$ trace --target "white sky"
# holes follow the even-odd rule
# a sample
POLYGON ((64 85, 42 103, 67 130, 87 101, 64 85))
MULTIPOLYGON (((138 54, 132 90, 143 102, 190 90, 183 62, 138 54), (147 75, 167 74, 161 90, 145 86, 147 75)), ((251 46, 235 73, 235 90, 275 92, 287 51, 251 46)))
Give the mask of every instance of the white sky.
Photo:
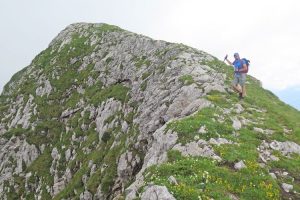
POLYGON ((31 60, 41 51, 46 48, 53 38, 68 25, 75 22, 109 23, 131 31, 149 36, 155 39, 160 39, 172 42, 183 43, 207 52, 221 59, 228 53, 232 59, 233 52, 239 52, 242 57, 246 57, 251 60, 250 74, 261 80, 264 87, 273 91, 287 90, 291 88, 298 92, 295 96, 300 96, 300 90, 294 88, 300 88, 300 1, 296 0, 228 0, 224 1, 220 0, 112 0, 106 1, 100 0, 0 0, 0 71, 0 92, 13 74, 30 64, 31 60))

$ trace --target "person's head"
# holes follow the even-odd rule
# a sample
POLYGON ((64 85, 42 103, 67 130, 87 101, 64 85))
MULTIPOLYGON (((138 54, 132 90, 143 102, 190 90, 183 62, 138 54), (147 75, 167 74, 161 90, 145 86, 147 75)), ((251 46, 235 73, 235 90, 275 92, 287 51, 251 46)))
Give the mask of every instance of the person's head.
POLYGON ((234 57, 236 60, 240 59, 239 54, 238 53, 234 53, 234 57))

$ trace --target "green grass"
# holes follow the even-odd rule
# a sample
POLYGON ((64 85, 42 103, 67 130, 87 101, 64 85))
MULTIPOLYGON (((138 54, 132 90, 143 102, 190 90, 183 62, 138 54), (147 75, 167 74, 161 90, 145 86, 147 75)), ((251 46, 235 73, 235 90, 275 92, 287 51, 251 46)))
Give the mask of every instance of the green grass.
POLYGON ((64 109, 71 108, 76 108, 76 104, 80 101, 80 97, 81 98, 84 96, 80 94, 76 92, 73 92, 69 98, 67 100, 64 107, 66 108, 64 109))
MULTIPOLYGON (((212 137, 223 137, 231 140, 239 144, 226 144, 218 146, 213 145, 214 150, 223 160, 221 166, 225 172, 233 177, 219 177, 223 185, 213 184, 215 190, 208 191, 200 193, 191 180, 183 180, 179 188, 172 185, 167 181, 168 175, 176 175, 181 173, 180 170, 192 170, 191 174, 195 173, 192 167, 185 163, 197 158, 186 158, 180 164, 181 168, 177 170, 170 168, 176 168, 181 156, 179 152, 168 153, 170 162, 165 165, 152 168, 161 169, 168 166, 171 173, 164 171, 157 176, 157 171, 153 172, 152 180, 156 180, 158 184, 170 186, 168 187, 178 199, 197 199, 197 197, 203 195, 203 199, 209 196, 218 199, 226 199, 227 192, 235 194, 242 199, 276 199, 283 198, 284 195, 280 193, 279 185, 285 180, 271 180, 265 169, 260 169, 257 164, 259 159, 257 149, 263 140, 293 141, 300 144, 300 120, 300 113, 293 108, 281 102, 274 94, 260 87, 260 83, 255 79, 248 75, 247 96, 243 101, 239 101, 236 94, 221 93, 214 91, 209 93, 205 98, 215 105, 213 108, 206 108, 189 117, 174 121, 168 124, 168 128, 177 132, 179 137, 178 142, 185 143, 194 140, 194 136, 198 135, 201 138, 208 140, 212 137), (232 123, 229 118, 235 115, 251 120, 254 124, 243 125, 242 129, 238 131, 238 136, 233 137, 232 123), (233 111, 229 114, 222 114, 222 108, 232 109, 234 104, 241 104, 245 110, 240 115, 233 111), (245 161, 248 168, 239 172, 235 172, 231 170, 233 164, 241 160, 245 161), (257 127, 274 131, 271 135, 264 134, 253 131, 253 127, 257 127), (204 135, 197 134, 199 127, 205 125, 208 132, 204 135), (268 181, 261 181, 254 173, 255 171, 259 175, 259 171, 267 177, 268 181), (257 187, 247 184, 247 181, 243 180, 246 176, 257 187), (223 116, 225 122, 219 123, 216 116, 223 116), (293 131, 289 134, 283 134, 284 127, 293 131), (228 183, 239 183, 225 187, 226 179, 228 183), (249 166, 256 166, 254 171, 249 170, 249 166), (263 112, 252 111, 250 108, 254 108, 263 112), (249 176, 252 172, 253 177, 249 176), (243 186, 242 188, 237 185, 243 186)), ((287 158, 281 155, 279 161, 275 161, 268 163, 266 169, 279 169, 288 171, 295 179, 299 180, 299 156, 294 155, 293 158, 287 158)), ((224 72, 227 76, 225 83, 229 85, 231 83, 232 69, 216 60, 204 63, 212 67, 219 72, 224 72)), ((186 77, 181 79, 183 83, 190 79, 186 77)), ((216 168, 215 166, 211 166, 204 169, 216 168)), ((217 175, 217 171, 209 174, 217 175)), ((182 176, 177 179, 181 180, 182 176)))
POLYGON ((82 176, 88 171, 88 167, 86 163, 80 167, 80 168, 73 176, 71 182, 67 184, 65 188, 58 194, 52 199, 54 200, 58 200, 69 197, 74 193, 74 188, 79 194, 82 193, 84 190, 82 179, 82 176))
POLYGON ((241 130, 240 131, 240 135, 237 137, 232 137, 231 140, 237 143, 235 144, 225 144, 218 146, 214 145, 213 148, 216 153, 224 160, 224 162, 230 166, 233 166, 233 164, 242 160, 250 162, 256 162, 258 161, 258 157, 257 146, 259 146, 261 142, 258 135, 252 131, 251 131, 247 129, 243 129, 241 130))
POLYGON ((91 101, 92 104, 96 105, 100 105, 101 103, 109 98, 114 98, 124 103, 129 100, 129 96, 127 93, 129 92, 129 88, 121 84, 116 84, 109 87, 105 88, 92 96, 91 101))
POLYGON ((141 67, 145 65, 147 67, 149 67, 151 65, 151 61, 147 59, 147 57, 145 56, 141 56, 143 57, 135 58, 134 62, 135 60, 135 64, 136 68, 140 69, 141 67))
POLYGON ((9 139, 13 136, 17 137, 22 135, 26 135, 26 133, 30 130, 26 129, 23 129, 19 124, 16 128, 12 128, 8 131, 3 134, 2 137, 8 139, 9 139))
POLYGON ((180 77, 179 76, 179 81, 183 83, 182 84, 186 85, 190 85, 196 82, 194 81, 192 76, 190 75, 184 75, 180 77))
POLYGON ((144 82, 140 85, 141 91, 145 91, 147 87, 147 81, 142 81, 144 82))
POLYGON ((45 120, 38 123, 37 124, 34 130, 29 132, 28 135, 27 139, 28 143, 37 145, 46 144, 50 142, 53 144, 54 144, 58 141, 60 136, 63 131, 64 133, 65 128, 62 122, 60 122, 56 120, 45 120))
POLYGON ((206 158, 177 158, 177 160, 157 166, 152 166, 144 173, 146 176, 146 182, 152 182, 158 185, 165 185, 177 200, 190 200, 199 199, 199 195, 203 199, 207 199, 211 198, 216 199, 230 199, 228 195, 229 193, 234 194, 243 199, 279 199, 280 189, 276 182, 270 177, 266 171, 262 169, 254 162, 248 162, 245 164, 249 167, 237 172, 222 166, 218 166, 216 162, 206 158), (169 176, 174 176, 179 184, 177 185, 171 184, 168 180, 169 176))
POLYGON ((38 118, 44 120, 56 118, 56 119, 60 117, 63 110, 62 105, 61 105, 56 101, 49 103, 47 102, 47 98, 45 97, 36 97, 35 101, 37 105, 37 109, 38 115, 37 113, 38 118))
POLYGON ((72 42, 69 44, 64 45, 64 46, 60 53, 59 51, 59 56, 58 60, 60 64, 64 66, 68 65, 71 66, 70 63, 70 59, 75 58, 82 58, 86 55, 90 54, 93 51, 94 47, 95 46, 91 46, 85 42, 88 41, 88 37, 80 36, 76 33, 74 33, 72 37, 72 42))
POLYGON ((108 32, 115 32, 122 31, 124 30, 120 28, 120 27, 112 25, 106 24, 102 24, 101 26, 97 28, 97 32, 99 33, 108 32))
POLYGON ((146 72, 142 74, 142 80, 144 80, 150 76, 151 74, 151 72, 146 72))
POLYGON ((49 170, 51 166, 52 162, 51 152, 49 148, 46 148, 42 154, 28 167, 26 171, 28 172, 37 173, 37 177, 38 175, 43 181, 45 183, 48 185, 53 185, 53 176, 51 175, 49 170))
POLYGON ((218 134, 223 136, 221 137, 225 137, 231 135, 233 130, 232 125, 231 127, 232 122, 228 120, 227 119, 224 123, 220 123, 214 120, 215 116, 214 115, 216 112, 214 108, 205 108, 200 111, 198 111, 195 115, 187 117, 183 119, 175 121, 172 122, 167 125, 167 128, 177 132, 179 137, 178 142, 185 143, 189 142, 194 140, 194 138, 196 135, 200 137, 201 138, 208 140, 213 137, 217 137, 219 135, 218 134), (206 134, 199 134, 198 131, 199 130, 201 126, 205 126, 208 131, 206 134))
POLYGON ((74 176, 71 181, 54 199, 59 199, 71 197, 74 198, 78 198, 80 193, 76 194, 74 192, 74 188, 78 191, 83 191, 83 184, 81 178, 84 174, 89 175, 89 168, 87 167, 90 160, 92 160, 94 164, 96 164, 97 168, 96 172, 88 179, 87 186, 88 190, 94 194, 101 183, 102 187, 102 191, 106 194, 109 194, 113 185, 115 178, 117 174, 117 166, 116 161, 123 150, 124 145, 126 136, 124 135, 120 139, 120 144, 112 149, 110 148, 112 144, 116 140, 115 136, 121 129, 121 127, 116 127, 113 129, 109 130, 110 137, 106 138, 106 142, 99 142, 99 137, 97 132, 92 128, 87 131, 87 139, 81 144, 81 148, 76 151, 77 156, 75 160, 70 161, 67 166, 73 170, 74 176), (85 146, 86 147, 92 150, 90 154, 84 154, 82 150, 85 146), (101 173, 101 168, 104 164, 109 167, 104 167, 104 171, 101 173), (78 166, 78 162, 82 163, 82 167, 78 166), (94 145, 99 144, 101 145, 94 145))
POLYGON ((300 181, 300 155, 297 154, 292 156, 291 158, 288 158, 279 154, 280 155, 276 155, 281 159, 278 161, 274 161, 270 162, 270 167, 274 169, 279 169, 288 171, 291 175, 299 181, 300 181))
POLYGON ((256 162, 258 158, 258 153, 256 150, 256 146, 251 144, 244 143, 244 144, 237 145, 233 144, 226 144, 218 146, 215 146, 214 149, 218 155, 219 154, 226 162, 232 163, 232 164, 241 160, 247 160, 254 161, 256 162))
POLYGON ((100 181, 101 183, 102 172, 101 174, 101 169, 99 169, 92 175, 94 176, 91 176, 87 183, 87 188, 91 193, 95 194, 97 192, 97 188, 98 188, 100 181))

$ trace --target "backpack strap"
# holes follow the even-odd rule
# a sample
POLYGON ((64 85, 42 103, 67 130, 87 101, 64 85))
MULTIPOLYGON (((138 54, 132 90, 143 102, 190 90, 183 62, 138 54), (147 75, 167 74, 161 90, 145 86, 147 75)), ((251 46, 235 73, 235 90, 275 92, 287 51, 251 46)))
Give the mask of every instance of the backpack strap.
POLYGON ((247 68, 246 70, 240 71, 240 73, 247 73, 248 71, 248 66, 246 62, 246 59, 243 58, 239 60, 241 60, 242 69, 244 64, 245 64, 247 68))

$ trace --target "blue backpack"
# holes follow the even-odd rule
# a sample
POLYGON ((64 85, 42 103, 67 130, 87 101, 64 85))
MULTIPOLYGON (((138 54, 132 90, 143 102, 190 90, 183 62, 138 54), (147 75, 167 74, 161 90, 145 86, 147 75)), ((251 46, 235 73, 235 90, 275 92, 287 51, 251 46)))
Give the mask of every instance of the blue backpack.
POLYGON ((241 73, 248 73, 250 62, 251 61, 245 58, 240 59, 243 60, 245 63, 247 67, 247 70, 246 70, 241 73))

